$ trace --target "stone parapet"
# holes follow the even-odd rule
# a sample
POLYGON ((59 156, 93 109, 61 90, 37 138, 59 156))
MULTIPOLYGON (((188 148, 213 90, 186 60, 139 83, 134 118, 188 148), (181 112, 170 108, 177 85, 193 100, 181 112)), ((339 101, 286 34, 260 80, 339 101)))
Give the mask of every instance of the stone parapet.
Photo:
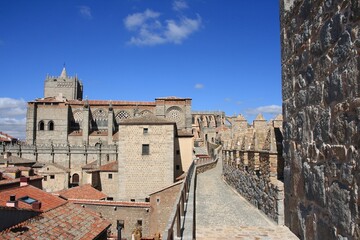
POLYGON ((224 163, 223 166, 223 176, 225 181, 240 194, 252 204, 263 212, 270 218, 280 225, 284 225, 284 202, 283 183, 278 180, 274 178, 270 179, 248 173, 239 169, 234 166, 224 163))

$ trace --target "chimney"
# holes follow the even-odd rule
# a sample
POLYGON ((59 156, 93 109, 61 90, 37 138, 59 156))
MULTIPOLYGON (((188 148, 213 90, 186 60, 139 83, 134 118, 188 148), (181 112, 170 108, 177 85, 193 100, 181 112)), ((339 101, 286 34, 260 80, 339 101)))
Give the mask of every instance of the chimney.
POLYGON ((35 210, 40 210, 41 206, 41 202, 39 201, 35 201, 37 202, 32 203, 32 209, 35 210))
POLYGON ((11 152, 6 152, 4 155, 4 159, 8 159, 11 155, 11 152))
POLYGON ((9 201, 6 202, 6 206, 9 207, 15 207, 15 209, 18 205, 18 201, 16 200, 16 196, 14 195, 10 195, 9 201))
POLYGON ((27 186, 29 183, 29 177, 20 177, 20 187, 25 186, 27 186))

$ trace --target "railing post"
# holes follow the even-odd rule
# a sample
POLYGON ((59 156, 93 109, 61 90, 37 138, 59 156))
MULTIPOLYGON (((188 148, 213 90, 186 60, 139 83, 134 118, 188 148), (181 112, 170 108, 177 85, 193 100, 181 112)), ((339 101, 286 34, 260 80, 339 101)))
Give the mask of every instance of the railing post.
POLYGON ((180 212, 180 208, 179 204, 177 208, 176 219, 176 229, 177 237, 180 237, 181 235, 181 216, 180 212))

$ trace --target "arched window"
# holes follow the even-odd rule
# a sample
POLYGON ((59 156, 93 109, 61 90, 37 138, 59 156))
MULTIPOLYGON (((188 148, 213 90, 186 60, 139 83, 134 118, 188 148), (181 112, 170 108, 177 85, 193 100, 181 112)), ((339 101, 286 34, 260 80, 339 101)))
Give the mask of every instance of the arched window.
POLYGON ((38 125, 38 129, 40 130, 44 130, 44 122, 42 121, 40 121, 38 125))
POLYGON ((75 184, 79 184, 79 174, 75 173, 74 175, 73 173, 72 179, 72 183, 75 184))
POLYGON ((53 121, 49 121, 48 125, 48 129, 49 131, 53 131, 54 129, 54 122, 53 121))

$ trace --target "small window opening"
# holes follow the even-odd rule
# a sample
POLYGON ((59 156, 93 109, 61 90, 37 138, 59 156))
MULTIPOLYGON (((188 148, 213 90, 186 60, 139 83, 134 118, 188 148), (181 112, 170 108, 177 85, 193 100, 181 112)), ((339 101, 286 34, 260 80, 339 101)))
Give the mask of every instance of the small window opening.
POLYGON ((50 179, 55 179, 55 175, 50 175, 50 179))
POLYGON ((44 129, 44 123, 45 122, 41 121, 39 123, 39 130, 43 131, 44 129))
POLYGON ((53 131, 54 129, 54 125, 53 121, 51 121, 48 123, 48 127, 49 131, 53 131))
POLYGON ((150 154, 149 151, 149 144, 143 144, 142 147, 142 155, 149 155, 150 154))

